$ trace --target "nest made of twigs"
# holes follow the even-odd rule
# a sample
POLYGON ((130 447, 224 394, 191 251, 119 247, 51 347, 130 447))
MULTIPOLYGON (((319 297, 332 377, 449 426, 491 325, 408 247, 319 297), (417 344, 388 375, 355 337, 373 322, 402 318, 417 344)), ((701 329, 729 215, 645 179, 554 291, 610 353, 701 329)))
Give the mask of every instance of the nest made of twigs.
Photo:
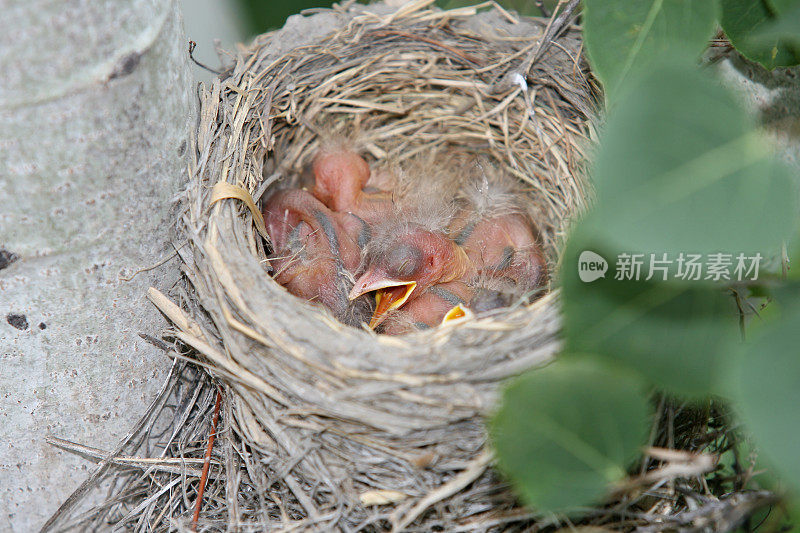
MULTIPOLYGON (((183 224, 191 246, 180 251, 193 291, 187 295, 189 314, 163 299, 159 306, 176 322, 175 336, 201 353, 207 366, 229 386, 237 433, 257 456, 276 496, 265 515, 277 526, 302 517, 319 526, 348 528, 385 518, 394 529, 473 515, 500 504, 511 510, 515 502, 489 472, 484 419, 494 405, 500 382, 550 359, 559 347, 557 300, 553 295, 462 324, 392 338, 337 323, 324 309, 294 297, 270 278, 255 204, 275 183, 294 179, 309 162, 321 140, 320 129, 358 137, 372 161, 400 165, 417 155, 448 151, 481 156, 523 183, 552 269, 557 263, 559 245, 570 217, 582 209, 587 194, 580 167, 593 100, 577 36, 570 30, 542 49, 546 21, 517 19, 495 6, 475 17, 475 10, 438 11, 423 7, 429 2, 417 2, 398 11, 387 6, 352 6, 322 15, 338 29, 333 34, 292 48, 269 33, 239 52, 234 66, 201 93, 201 111, 183 224)), ((279 36, 313 30, 314 26, 296 19, 279 36)))

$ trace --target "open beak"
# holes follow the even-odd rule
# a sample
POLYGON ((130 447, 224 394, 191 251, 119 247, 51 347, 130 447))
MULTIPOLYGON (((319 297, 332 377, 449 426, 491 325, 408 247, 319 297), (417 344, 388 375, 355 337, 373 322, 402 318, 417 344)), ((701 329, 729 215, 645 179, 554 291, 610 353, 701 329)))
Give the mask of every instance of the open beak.
POLYGON ((369 327, 375 329, 386 317, 388 312, 401 306, 407 301, 409 297, 416 287, 417 283, 413 281, 410 282, 390 279, 380 279, 370 280, 369 275, 365 274, 356 283, 349 296, 350 301, 369 292, 375 291, 376 308, 370 321, 369 327))
POLYGON ((468 307, 458 304, 446 313, 442 320, 442 324, 464 318, 469 318, 473 316, 472 311, 468 307))

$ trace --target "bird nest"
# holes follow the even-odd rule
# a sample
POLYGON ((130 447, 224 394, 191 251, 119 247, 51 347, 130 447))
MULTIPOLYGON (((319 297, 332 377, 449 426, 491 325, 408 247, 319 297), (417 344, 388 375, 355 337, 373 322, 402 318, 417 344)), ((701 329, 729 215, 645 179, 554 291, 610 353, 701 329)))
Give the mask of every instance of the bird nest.
POLYGON ((423 530, 500 506, 514 510, 514 500, 491 472, 484 419, 494 409, 501 381, 550 360, 559 348, 558 301, 554 294, 461 323, 393 338, 339 323, 323 308, 292 296, 269 276, 267 256, 269 240, 257 205, 272 188, 297 181, 327 132, 357 138, 371 163, 401 165, 422 154, 455 153, 480 156, 521 181, 552 272, 557 264, 560 244, 570 217, 583 208, 588 191, 580 176, 588 117, 592 110, 591 90, 577 35, 569 30, 550 43, 542 39, 547 21, 519 20, 495 6, 475 17, 475 10, 440 11, 423 8, 428 2, 417 2, 397 11, 383 5, 345 8, 290 23, 281 33, 263 35, 238 53, 234 66, 200 92, 201 110, 182 224, 191 245, 180 251, 191 287, 183 310, 156 294, 153 298, 176 325, 174 336, 200 353, 200 359, 225 385, 233 419, 228 421, 272 488, 259 519, 284 527, 303 519, 306 526, 350 528, 368 523, 400 530, 412 524, 423 530), (313 38, 318 25, 333 22, 339 29, 323 38, 313 38), (294 47, 286 44, 292 35, 306 41, 294 47))

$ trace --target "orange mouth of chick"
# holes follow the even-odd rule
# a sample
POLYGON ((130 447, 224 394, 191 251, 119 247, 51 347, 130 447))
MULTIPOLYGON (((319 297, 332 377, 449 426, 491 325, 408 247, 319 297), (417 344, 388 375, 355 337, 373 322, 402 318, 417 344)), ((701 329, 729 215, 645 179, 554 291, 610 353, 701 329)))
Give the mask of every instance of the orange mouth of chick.
POLYGON ((396 283, 379 288, 375 291, 375 297, 376 307, 369 324, 369 328, 373 329, 385 320, 389 312, 400 307, 407 301, 417 284, 413 282, 396 283))
POLYGON ((470 309, 459 304, 452 308, 447 312, 443 318, 441 323, 444 324, 448 322, 464 318, 468 318, 472 316, 472 313, 470 309))

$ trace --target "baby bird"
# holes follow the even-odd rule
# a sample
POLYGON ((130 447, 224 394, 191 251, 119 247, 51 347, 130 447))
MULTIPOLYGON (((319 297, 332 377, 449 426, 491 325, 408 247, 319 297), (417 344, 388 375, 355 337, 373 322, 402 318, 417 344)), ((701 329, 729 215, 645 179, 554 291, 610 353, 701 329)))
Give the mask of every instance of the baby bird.
POLYGON ((319 302, 329 308, 340 321, 355 325, 367 318, 361 314, 371 311, 367 299, 353 301, 347 297, 352 285, 352 276, 350 272, 358 268, 360 261, 359 235, 364 229, 357 221, 347 219, 345 214, 333 213, 318 200, 304 190, 279 190, 266 201, 263 211, 265 223, 272 242, 273 252, 269 258, 275 272, 274 277, 276 281, 287 288, 290 293, 308 300, 319 302))
POLYGON ((454 242, 461 246, 484 279, 503 279, 506 286, 512 284, 513 290, 503 290, 507 294, 521 294, 532 291, 544 284, 547 276, 545 259, 538 245, 536 232, 521 202, 524 197, 512 179, 501 174, 491 166, 478 163, 479 175, 467 182, 458 195, 459 211, 450 226, 454 242))
POLYGON ((385 334, 397 335, 435 327, 451 319, 465 315, 452 311, 457 309, 465 310, 474 293, 466 283, 459 281, 452 281, 431 286, 423 292, 415 299, 407 304, 388 313, 381 326, 381 332, 385 334))
MULTIPOLYGON (((377 188, 370 182, 371 172, 367 162, 343 142, 329 143, 322 147, 315 157, 312 168, 315 179, 315 184, 312 192, 314 196, 335 212, 346 212, 358 217, 368 224, 376 223, 391 206, 392 199, 391 184, 386 182, 387 190, 377 188)), ((385 178, 382 172, 380 178, 385 178)))

